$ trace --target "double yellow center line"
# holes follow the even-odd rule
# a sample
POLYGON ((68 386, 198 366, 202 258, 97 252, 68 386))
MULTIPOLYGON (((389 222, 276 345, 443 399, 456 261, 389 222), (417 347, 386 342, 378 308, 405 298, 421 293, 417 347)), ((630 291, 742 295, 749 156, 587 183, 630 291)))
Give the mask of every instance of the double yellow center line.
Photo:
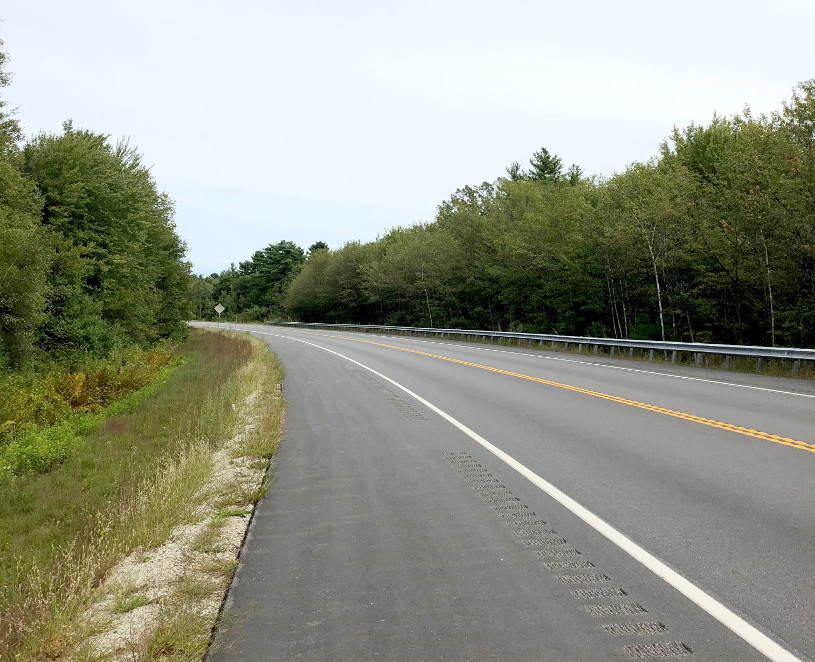
POLYGON ((768 441, 815 453, 815 444, 805 442, 690 414, 600 392, 532 376, 439 355, 377 342, 327 334, 309 333, 315 335, 362 343, 396 350, 450 362, 538 383, 642 409, 656 413, 768 441))

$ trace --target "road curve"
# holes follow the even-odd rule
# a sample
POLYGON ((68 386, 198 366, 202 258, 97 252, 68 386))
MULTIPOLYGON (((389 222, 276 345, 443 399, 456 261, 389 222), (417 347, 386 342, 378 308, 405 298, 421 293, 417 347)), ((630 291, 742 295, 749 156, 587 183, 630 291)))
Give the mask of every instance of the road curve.
POLYGON ((272 487, 255 514, 210 658, 229 660, 625 660, 630 659, 815 660, 815 386, 804 382, 448 342, 399 337, 231 324, 265 339, 287 369, 284 393, 289 405, 285 439, 271 468, 272 487))

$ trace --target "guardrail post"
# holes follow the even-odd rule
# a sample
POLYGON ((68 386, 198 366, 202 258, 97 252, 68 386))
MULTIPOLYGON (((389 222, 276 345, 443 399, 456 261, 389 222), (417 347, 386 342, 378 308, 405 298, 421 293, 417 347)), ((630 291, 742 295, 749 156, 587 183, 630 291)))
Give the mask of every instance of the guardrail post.
POLYGON ((792 373, 793 375, 797 375, 799 373, 801 364, 800 360, 795 360, 793 363, 792 369, 792 373))
POLYGON ((596 355, 598 354, 598 345, 594 344, 596 345, 593 345, 593 354, 596 355))
POLYGON ((723 365, 724 369, 727 370, 729 369, 730 361, 730 355, 725 355, 723 365))
POLYGON ((673 350, 672 353, 671 363, 674 364, 676 363, 677 355, 677 350, 673 350))
POLYGON ((582 343, 578 343, 578 354, 582 354, 582 343))
POLYGON ((655 350, 651 349, 649 351, 649 359, 648 357, 649 362, 653 362, 654 358, 654 351, 655 350))
POLYGON ((564 352, 568 352, 569 345, 568 341, 567 343, 564 343, 564 352))
POLYGON ((610 356, 612 359, 615 355, 615 348, 616 347, 612 346, 610 348, 610 356))
POLYGON ((629 347, 629 359, 633 359, 634 349, 632 346, 630 349, 629 347))
POLYGON ((762 358, 758 357, 756 361, 756 373, 761 373, 762 365, 762 358))
POLYGON ((696 352, 695 355, 695 366, 700 367, 702 363, 702 356, 700 352, 696 352))

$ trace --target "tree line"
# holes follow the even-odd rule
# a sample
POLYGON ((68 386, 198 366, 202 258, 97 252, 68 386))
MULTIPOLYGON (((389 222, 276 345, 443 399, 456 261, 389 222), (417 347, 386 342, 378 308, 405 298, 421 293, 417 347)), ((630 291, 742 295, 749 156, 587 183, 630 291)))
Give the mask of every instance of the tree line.
MULTIPOLYGON (((136 344, 145 346, 163 338, 184 332, 187 314, 189 266, 185 259, 185 246, 175 231, 173 201, 158 189, 139 152, 125 141, 111 142, 109 136, 75 128, 68 120, 59 134, 41 132, 24 142, 17 116, 0 96, 0 367, 20 368, 39 360, 56 360, 79 366, 88 358, 103 357, 115 348, 136 344)), ((0 50, 0 89, 10 84, 5 53, 0 50)))
POLYGON ((196 280, 193 301, 199 316, 213 318, 212 306, 220 300, 229 314, 245 321, 287 317, 307 321, 473 328, 629 338, 815 347, 815 79, 800 83, 777 113, 756 116, 748 109, 732 118, 715 115, 708 124, 675 128, 654 157, 607 178, 587 177, 577 164, 565 169, 561 159, 544 148, 533 154, 528 170, 513 162, 496 181, 462 187, 438 205, 433 222, 394 228, 372 243, 352 241, 335 250, 318 243, 305 252, 290 241, 272 245, 225 272, 196 280))

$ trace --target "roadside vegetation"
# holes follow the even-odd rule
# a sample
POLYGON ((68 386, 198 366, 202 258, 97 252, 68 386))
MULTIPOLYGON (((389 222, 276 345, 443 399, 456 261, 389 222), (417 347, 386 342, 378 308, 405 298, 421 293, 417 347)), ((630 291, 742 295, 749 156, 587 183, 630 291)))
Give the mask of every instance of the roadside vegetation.
POLYGON ((814 79, 797 84, 790 99, 769 116, 755 115, 748 109, 733 118, 714 115, 708 124, 675 128, 659 147, 657 155, 607 177, 586 176, 577 164, 566 168, 560 157, 543 148, 534 153, 526 169, 516 162, 494 181, 462 187, 438 205, 434 221, 391 229, 373 243, 350 242, 340 248, 311 247, 304 263, 287 276, 284 296, 260 303, 254 290, 255 274, 265 268, 255 257, 240 266, 192 283, 193 308, 206 318, 216 298, 226 306, 228 319, 296 319, 302 321, 465 328, 691 342, 815 347, 815 83, 814 79))
MULTIPOLYGON (((77 128, 67 119, 60 134, 40 132, 24 142, 17 116, 0 96, 0 371, 47 373, 88 369, 100 360, 115 363, 118 356, 137 348, 148 350, 163 340, 184 338, 190 264, 184 260, 185 247, 175 231, 172 200, 159 189, 138 151, 125 141, 112 142, 107 135, 77 128)), ((7 55, 0 49, 0 91, 12 81, 6 67, 7 55)))
POLYGON ((0 483, 9 480, 9 474, 43 473, 57 466, 78 450, 82 435, 87 435, 106 419, 126 411, 158 388, 175 368, 183 362, 183 357, 174 357, 169 347, 159 347, 147 352, 135 346, 125 351, 114 352, 103 360, 98 360, 77 372, 51 372, 46 374, 8 371, 0 376, 0 483))
POLYGON ((19 660, 68 659, 113 659, 126 653, 126 659, 199 659, 206 649, 221 597, 231 578, 242 533, 228 558, 219 547, 219 537, 232 520, 247 519, 256 501, 265 493, 263 475, 281 434, 283 407, 279 386, 282 372, 265 345, 248 337, 198 331, 172 352, 175 366, 162 385, 131 406, 103 419, 97 428, 82 438, 74 453, 47 473, 8 474, 0 489, 0 659, 19 660), (160 582, 159 590, 142 574, 117 573, 117 564, 126 559, 147 564, 180 526, 197 531, 187 542, 188 551, 179 576, 160 582), (141 613, 151 615, 122 641, 105 635, 119 618, 141 613))
MULTIPOLYGON (((40 132, 25 140, 15 113, 0 94, 0 660, 113 660, 200 660, 236 563, 236 555, 255 503, 265 492, 264 473, 279 438, 283 409, 280 369, 265 344, 247 338, 187 329, 190 267, 173 221, 174 203, 158 186, 139 152, 126 141, 75 126, 69 118, 58 133, 40 132)), ((0 40, 0 92, 12 81, 0 40)))

